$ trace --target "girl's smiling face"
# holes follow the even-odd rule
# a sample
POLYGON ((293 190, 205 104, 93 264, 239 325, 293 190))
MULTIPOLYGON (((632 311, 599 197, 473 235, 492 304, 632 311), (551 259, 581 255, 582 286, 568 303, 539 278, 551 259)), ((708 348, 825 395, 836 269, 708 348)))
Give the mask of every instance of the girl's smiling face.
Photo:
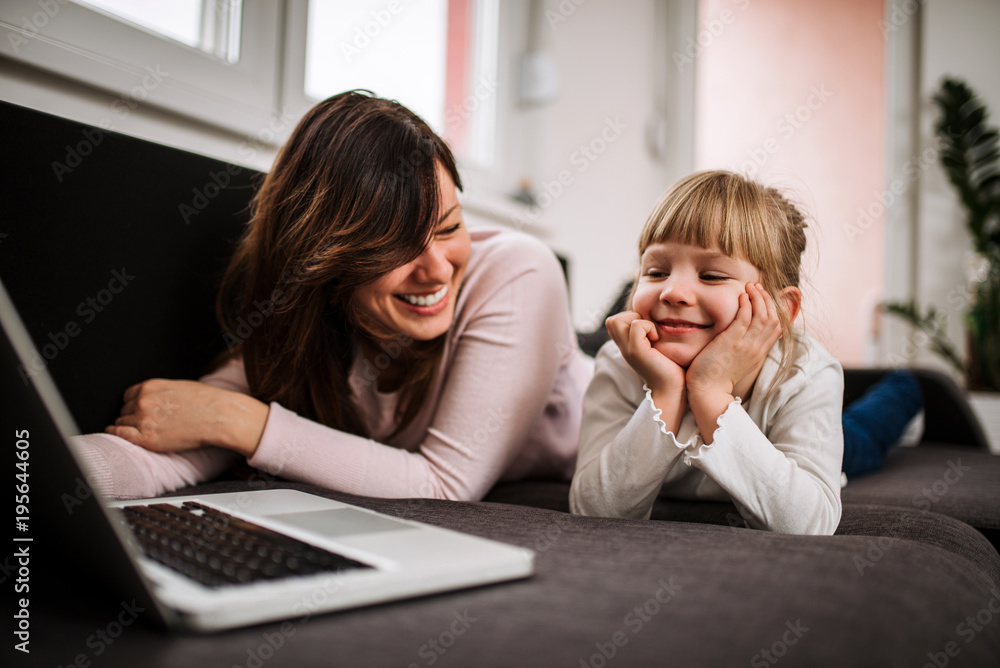
POLYGON ((642 254, 640 274, 632 300, 632 309, 643 319, 656 324, 659 340, 652 343, 654 348, 685 369, 707 345, 733 322, 737 314, 739 295, 746 293, 746 284, 761 282, 758 270, 748 262, 724 254, 717 248, 703 248, 699 246, 668 241, 650 244, 642 254))

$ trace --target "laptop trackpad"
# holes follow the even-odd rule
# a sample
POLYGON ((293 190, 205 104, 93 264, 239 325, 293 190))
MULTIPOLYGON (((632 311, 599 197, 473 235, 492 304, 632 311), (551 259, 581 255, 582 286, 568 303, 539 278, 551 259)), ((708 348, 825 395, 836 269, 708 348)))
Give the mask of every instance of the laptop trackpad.
POLYGON ((269 518, 331 537, 385 532, 419 528, 411 524, 349 508, 269 515, 269 518))

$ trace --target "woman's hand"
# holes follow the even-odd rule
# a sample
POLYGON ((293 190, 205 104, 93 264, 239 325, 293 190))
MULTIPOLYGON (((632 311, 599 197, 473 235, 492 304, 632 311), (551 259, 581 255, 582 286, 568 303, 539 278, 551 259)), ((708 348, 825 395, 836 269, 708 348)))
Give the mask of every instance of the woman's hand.
POLYGON ((269 409, 267 405, 247 395, 218 388, 201 382, 152 379, 128 388, 124 394, 124 404, 119 418, 104 430, 108 433, 118 436, 149 450, 159 452, 179 452, 209 445, 224 447, 251 457, 255 451, 267 420, 269 409))
POLYGON ((627 363, 645 382, 651 393, 654 405, 661 410, 661 418, 669 430, 676 432, 686 407, 685 394, 685 369, 655 349, 652 344, 660 339, 655 323, 643 319, 635 311, 626 311, 607 318, 605 325, 610 335, 617 345, 627 363))
POLYGON ((687 370, 686 383, 688 398, 705 442, 709 443, 717 420, 736 396, 742 396, 749 392, 772 346, 781 336, 781 326, 774 301, 760 284, 747 284, 746 293, 739 296, 739 307, 734 321, 696 356, 687 370))

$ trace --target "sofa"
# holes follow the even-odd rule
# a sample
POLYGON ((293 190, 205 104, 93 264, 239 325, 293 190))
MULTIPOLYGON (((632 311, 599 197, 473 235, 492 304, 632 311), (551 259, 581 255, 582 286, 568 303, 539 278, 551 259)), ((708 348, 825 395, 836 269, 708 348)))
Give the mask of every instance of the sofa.
MULTIPOLYGON (((358 497, 269 476, 244 466, 180 494, 286 487, 532 549, 536 555, 536 573, 528 579, 203 636, 172 634, 150 622, 141 611, 121 622, 129 601, 111 593, 56 535, 43 535, 34 548, 46 555, 32 572, 34 639, 30 657, 17 653, 4 665, 101 666, 556 666, 601 668, 605 666, 1000 666, 1000 458, 992 456, 960 390, 945 375, 917 369, 925 400, 925 430, 918 446, 895 449, 880 471, 847 484, 842 521, 834 536, 788 536, 746 529, 733 504, 657 501, 651 521, 580 517, 568 514, 567 481, 528 480, 498 485, 480 502, 358 497)), ((116 416, 123 388, 151 376, 196 378, 225 346, 213 315, 212 295, 260 175, 251 170, 1 102, 0 118, 6 134, 0 200, 5 208, 0 240, 0 277, 16 304, 82 432, 99 430, 116 416)), ((845 399, 856 396, 885 370, 847 370, 845 399)), ((44 475, 44 444, 35 445, 35 475, 44 475)))

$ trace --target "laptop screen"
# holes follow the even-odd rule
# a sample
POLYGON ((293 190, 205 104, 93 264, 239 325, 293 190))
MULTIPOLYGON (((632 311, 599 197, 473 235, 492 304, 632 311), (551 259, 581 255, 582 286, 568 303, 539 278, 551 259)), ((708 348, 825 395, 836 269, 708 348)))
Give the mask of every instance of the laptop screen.
MULTIPOLYGON (((122 543, 123 527, 116 531, 87 481, 66 440, 76 432, 76 426, 52 380, 44 370, 31 376, 26 386, 18 371, 33 352, 30 338, 4 288, 0 283, 0 384, 5 408, 0 414, 0 423, 15 474, 15 530, 12 546, 17 563, 30 565, 29 577, 21 577, 22 586, 14 589, 19 606, 37 611, 39 598, 48 599, 48 609, 57 609, 59 601, 79 591, 100 593, 100 599, 134 601, 143 614, 163 624, 169 615, 152 598, 122 543)), ((20 640, 29 640, 31 636, 26 634, 20 640)))

